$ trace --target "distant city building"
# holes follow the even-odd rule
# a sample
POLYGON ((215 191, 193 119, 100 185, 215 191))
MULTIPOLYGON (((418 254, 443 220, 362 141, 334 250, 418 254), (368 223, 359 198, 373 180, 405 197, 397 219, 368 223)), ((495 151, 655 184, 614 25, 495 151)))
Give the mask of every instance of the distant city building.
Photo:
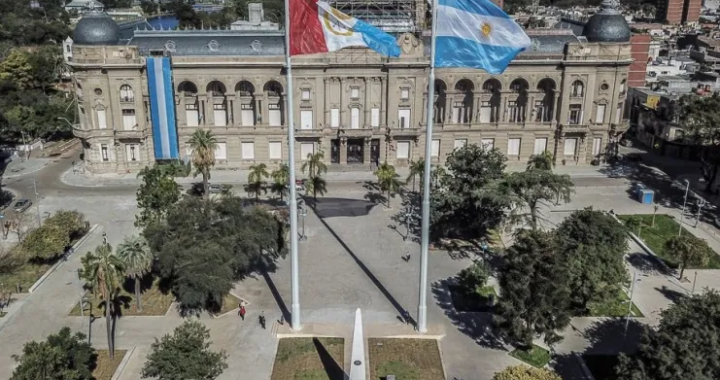
POLYGON ((698 22, 702 6, 702 0, 658 0, 657 7, 656 17, 658 21, 671 23, 672 24, 682 24, 698 22))
POLYGON ((104 9, 104 5, 98 1, 94 0, 72 0, 71 2, 65 5, 65 10, 68 12, 74 11, 80 14, 84 13, 92 9, 101 11, 104 9))
POLYGON ((631 53, 633 61, 629 68, 628 79, 628 85, 631 87, 640 87, 645 86, 646 74, 648 63, 651 58, 649 58, 649 48, 653 38, 648 34, 634 34, 630 37, 631 47, 631 53))

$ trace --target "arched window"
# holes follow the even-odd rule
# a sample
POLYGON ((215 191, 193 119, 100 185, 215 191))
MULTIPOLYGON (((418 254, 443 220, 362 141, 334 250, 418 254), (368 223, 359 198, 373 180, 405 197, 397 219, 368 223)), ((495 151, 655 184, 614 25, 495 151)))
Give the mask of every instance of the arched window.
POLYGON ((571 90, 571 96, 576 97, 583 97, 584 95, 584 85, 582 81, 578 80, 577 80, 572 83, 571 90))
POLYGON ((226 88, 224 84, 218 81, 211 81, 206 88, 207 93, 212 96, 213 119, 214 125, 219 127, 226 126, 229 119, 229 116, 227 110, 227 100, 225 96, 226 88))
POLYGON ((235 86, 235 92, 240 96, 241 108, 241 119, 240 121, 242 126, 254 126, 256 123, 256 104, 254 96, 255 89, 252 83, 248 81, 240 81, 235 86))
POLYGON ((273 80, 268 82, 263 86, 263 90, 266 94, 269 119, 267 123, 271 126, 280 126, 285 125, 284 113, 283 86, 278 82, 273 80))
POLYGON ((196 96, 198 92, 197 87, 193 82, 187 81, 182 81, 178 86, 178 92, 183 93, 184 96, 196 96))
POLYGON ((474 95, 473 97, 474 85, 472 81, 464 79, 456 83, 455 90, 458 96, 455 99, 453 106, 453 113, 452 117, 453 123, 470 123, 472 116, 474 95))
POLYGON ((534 108, 533 108, 534 116, 533 121, 538 122, 549 122, 552 120, 554 108, 554 103, 555 83, 552 79, 546 78, 538 82, 537 90, 541 93, 541 98, 536 98, 534 108))
POLYGON ((125 84, 120 87, 120 101, 125 102, 134 102, 134 92, 131 86, 126 84, 125 84))
POLYGON ((482 96, 479 113, 478 115, 480 123, 493 123, 499 121, 499 112, 501 101, 501 94, 500 92, 502 88, 501 83, 495 79, 489 79, 482 84, 482 96))
POLYGON ((518 95, 513 99, 508 99, 507 114, 507 121, 515 123, 521 123, 525 122, 528 99, 527 94, 529 88, 527 81, 521 78, 519 78, 510 83, 510 90, 518 95))
POLYGON ((434 113, 433 118, 435 123, 441 123, 445 122, 445 115, 447 104, 447 86, 444 81, 437 79, 435 81, 435 90, 434 113))
POLYGON ((210 94, 214 97, 221 97, 225 96, 226 90, 226 88, 224 84, 218 81, 211 81, 207 86, 206 90, 208 94, 210 94))

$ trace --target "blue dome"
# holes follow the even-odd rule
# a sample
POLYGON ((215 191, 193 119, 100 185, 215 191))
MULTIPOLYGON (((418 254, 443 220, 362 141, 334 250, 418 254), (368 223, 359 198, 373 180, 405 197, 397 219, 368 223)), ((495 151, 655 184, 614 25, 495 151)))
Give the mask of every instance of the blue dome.
POLYGON ((602 9, 588 20, 583 29, 582 36, 585 36, 589 42, 628 42, 630 39, 631 32, 628 24, 623 15, 616 11, 611 0, 604 0, 601 6, 602 9))
POLYGON ((83 16, 76 26, 73 35, 73 43, 80 45, 113 45, 117 44, 120 38, 120 30, 116 22, 113 20, 104 12, 96 10, 91 10, 83 15, 83 16))

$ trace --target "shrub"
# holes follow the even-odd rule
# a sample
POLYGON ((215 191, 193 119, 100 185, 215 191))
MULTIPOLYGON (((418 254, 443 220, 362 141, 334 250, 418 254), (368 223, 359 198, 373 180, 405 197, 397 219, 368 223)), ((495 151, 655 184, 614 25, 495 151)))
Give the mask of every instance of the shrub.
POLYGON ((478 289, 484 287, 490 275, 489 270, 484 262, 479 262, 475 261, 471 266, 460 271, 457 277, 458 284, 462 291, 467 295, 471 295, 477 292, 478 289))

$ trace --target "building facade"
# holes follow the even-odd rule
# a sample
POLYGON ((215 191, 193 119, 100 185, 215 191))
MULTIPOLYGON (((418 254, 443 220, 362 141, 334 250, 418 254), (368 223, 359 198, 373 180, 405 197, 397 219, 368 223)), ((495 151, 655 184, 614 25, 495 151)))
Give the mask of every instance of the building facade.
POLYGON ((589 43, 568 31, 549 31, 532 35, 533 47, 519 56, 502 75, 490 75, 479 70, 459 69, 436 70, 436 98, 428 101, 429 44, 426 37, 406 32, 397 38, 403 52, 400 58, 385 58, 365 49, 348 49, 330 54, 293 57, 294 89, 287 89, 284 72, 284 39, 282 31, 251 32, 226 30, 164 31, 136 31, 131 41, 113 42, 112 32, 87 36, 79 23, 72 46, 72 63, 79 102, 79 121, 73 133, 83 141, 86 169, 99 173, 132 173, 160 158, 153 146, 159 137, 153 109, 154 80, 148 79, 147 57, 162 57, 170 60, 171 93, 179 159, 187 159, 191 153, 187 140, 197 128, 208 129, 217 137, 216 169, 239 170, 261 162, 273 167, 288 160, 287 107, 294 107, 296 138, 294 150, 299 166, 309 153, 323 151, 327 165, 338 170, 368 170, 384 160, 399 167, 424 157, 424 144, 432 143, 432 160, 442 165, 450 151, 465 144, 480 144, 498 149, 507 155, 509 163, 525 163, 530 155, 551 151, 559 165, 587 164, 614 149, 615 138, 628 127, 621 116, 628 89, 628 68, 632 61, 630 44, 626 41, 605 41, 594 35, 589 43), (424 141, 428 105, 435 108, 433 142, 424 141), (294 105, 287 104, 287 91, 293 91, 294 105))
POLYGON ((702 7, 702 0, 661 0, 657 2, 656 20, 663 22, 666 22, 672 24, 678 24, 695 23, 699 21, 699 18, 702 7))

